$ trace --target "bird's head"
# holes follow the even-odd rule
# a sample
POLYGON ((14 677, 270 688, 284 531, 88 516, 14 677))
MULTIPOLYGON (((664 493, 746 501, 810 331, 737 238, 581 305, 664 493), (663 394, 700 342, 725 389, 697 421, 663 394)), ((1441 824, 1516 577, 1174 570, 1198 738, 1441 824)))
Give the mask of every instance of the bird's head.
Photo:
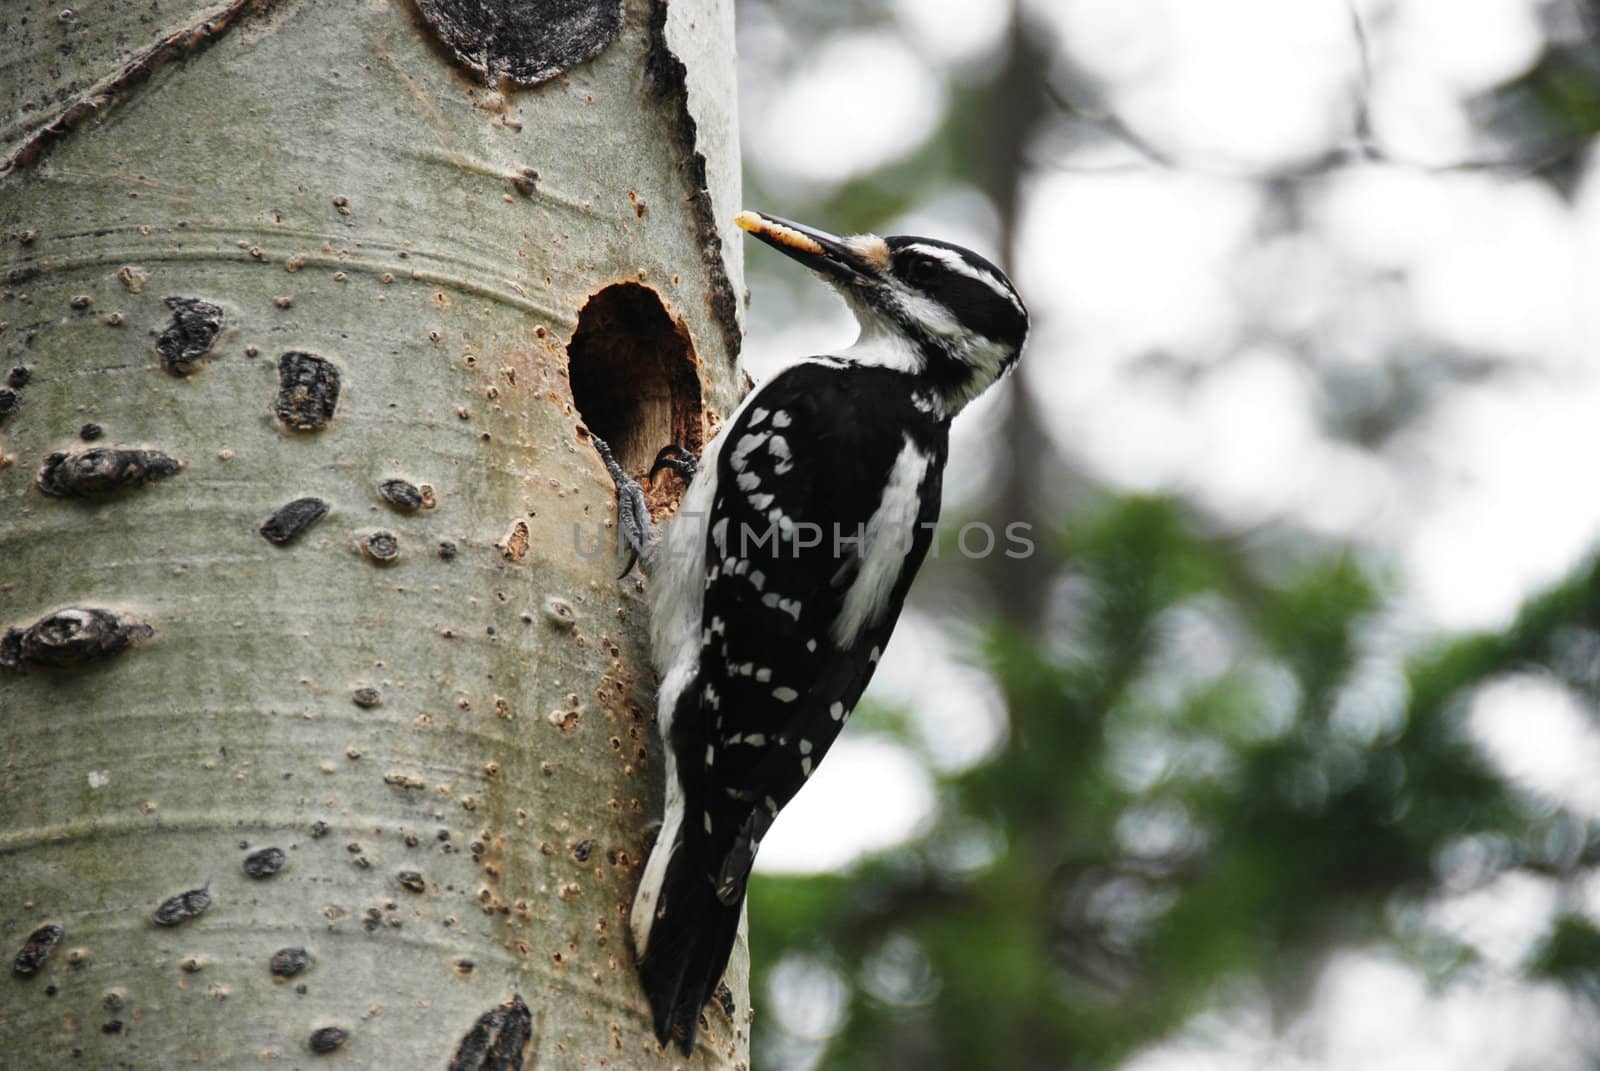
POLYGON ((837 236, 761 213, 742 211, 735 220, 742 229, 817 272, 843 296, 861 326, 861 340, 842 357, 894 367, 913 374, 927 384, 941 410, 951 415, 987 388, 1015 363, 1028 332, 1028 313, 1010 280, 991 261, 967 249, 935 239, 900 235, 881 237, 874 235, 837 236))

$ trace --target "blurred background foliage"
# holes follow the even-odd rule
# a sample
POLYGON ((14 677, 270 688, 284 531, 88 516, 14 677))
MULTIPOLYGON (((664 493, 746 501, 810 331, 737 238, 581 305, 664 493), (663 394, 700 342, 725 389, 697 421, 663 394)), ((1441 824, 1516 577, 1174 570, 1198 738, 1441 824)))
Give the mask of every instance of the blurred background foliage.
MULTIPOLYGON (((1520 1, 1540 36, 1513 72, 1457 93, 1464 135, 1453 158, 1422 159, 1385 137, 1405 125, 1373 114, 1374 84, 1386 78, 1382 32, 1407 3, 1333 4, 1345 52, 1326 131, 1230 159, 1193 140, 1153 138, 1123 116, 1118 88, 1063 40, 1083 3, 739 0, 748 204, 845 232, 951 225, 1012 268, 1036 315, 1034 347, 966 444, 981 475, 957 483, 946 519, 1030 523, 1037 553, 970 561, 954 549, 955 524, 919 582, 914 607, 997 694, 1002 725, 977 757, 942 760, 915 702, 874 692, 845 735, 891 739, 921 762, 934 789, 931 810, 910 834, 837 870, 759 875, 750 892, 758 1069, 1600 1066, 1600 766, 1554 789, 1515 742, 1562 727, 1555 746, 1593 755, 1600 684, 1600 568, 1582 558, 1485 629, 1448 628, 1418 609, 1394 525, 1320 524, 1293 508, 1243 509, 1182 479, 1143 487, 1077 451, 1052 387, 1096 340, 1067 323, 1040 253, 1073 234, 1030 234, 1029 194, 1052 174, 1222 176, 1252 196, 1252 247, 1307 237, 1329 184, 1360 168, 1401 169, 1421 182, 1538 185, 1568 206, 1581 199, 1600 117, 1600 3, 1520 1), (805 71, 809 57, 888 39, 924 56, 914 102, 856 98, 861 110, 907 108, 917 136, 828 175, 771 155, 784 92, 851 95, 805 71), (1378 1052, 1406 1015, 1441 1036, 1378 1052), (947 21, 942 48, 928 44, 928 19, 947 21), (1479 731, 1490 698, 1498 732, 1479 731)), ((1416 437, 1452 392, 1549 373, 1492 332, 1478 347, 1417 322, 1403 280, 1376 268, 1353 284, 1350 310, 1386 323, 1356 340, 1314 318, 1284 321, 1285 297, 1243 278, 1229 292, 1232 332, 1139 351, 1133 362, 1184 407, 1240 349, 1267 344, 1309 382, 1309 419, 1324 439, 1398 472, 1399 515, 1441 474, 1417 459, 1416 437)), ((830 320, 799 273, 752 253, 753 356, 813 341, 795 322, 830 320)), ((1283 479, 1311 498, 1337 490, 1290 456, 1283 479)), ((849 808, 891 806, 867 785, 849 808)), ((1266 416, 1244 406, 1226 418, 1242 426, 1266 416)), ((826 143, 799 145, 795 155, 829 156, 826 143)), ((1157 21, 1172 5, 1132 4, 1157 21)), ((1280 48, 1270 33, 1240 48, 1280 48)))
MULTIPOLYGON (((983 764, 940 780, 937 821, 916 839, 839 875, 760 879, 751 894, 752 947, 770 993, 773 973, 794 974, 789 999, 823 1003, 828 1037, 759 1038, 774 1065, 811 1062, 838 1068, 1113 1067, 1243 985, 1257 987, 1281 1022, 1294 1017, 1329 955, 1346 945, 1386 944, 1441 983, 1477 969, 1471 947, 1429 928, 1420 909, 1431 897, 1486 887, 1509 870, 1524 870, 1577 890, 1600 859, 1600 827, 1520 793, 1493 771, 1460 722, 1472 690, 1506 674, 1556 674, 1593 701, 1598 678, 1593 656, 1573 665, 1560 653, 1576 642, 1600 650, 1600 574, 1590 568, 1530 602, 1507 632, 1454 638, 1394 669, 1367 648, 1382 586, 1347 558, 1331 554, 1268 580, 1255 574, 1236 546, 1210 537, 1170 499, 1105 500, 1068 526, 1056 548, 1054 581, 1072 590, 1070 620, 1042 634, 997 624, 985 630, 980 660, 1002 688, 1010 726, 1005 744, 983 764), (1231 642, 1200 665, 1183 643, 1197 616, 1219 624, 1231 642)), ((1600 996, 1600 935, 1588 914, 1559 913, 1523 969, 1591 998, 1600 996)), ((870 711, 860 716, 878 731, 897 732, 892 712, 870 711)), ((797 1022, 788 1011, 765 1007, 782 1029, 797 1022)))

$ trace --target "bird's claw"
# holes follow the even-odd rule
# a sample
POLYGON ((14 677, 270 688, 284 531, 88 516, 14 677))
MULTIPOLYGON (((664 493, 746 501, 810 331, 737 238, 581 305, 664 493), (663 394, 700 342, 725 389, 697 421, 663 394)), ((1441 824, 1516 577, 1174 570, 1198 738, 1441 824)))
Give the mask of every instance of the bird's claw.
POLYGON ((657 472, 666 469, 676 472, 686 483, 692 482, 697 471, 698 462, 695 456, 685 448, 671 443, 660 450, 647 477, 653 479, 657 472))
POLYGON ((623 470, 606 442, 591 432, 591 439, 616 488, 619 532, 628 551, 626 563, 617 579, 626 577, 647 549, 652 521, 643 488, 623 470))

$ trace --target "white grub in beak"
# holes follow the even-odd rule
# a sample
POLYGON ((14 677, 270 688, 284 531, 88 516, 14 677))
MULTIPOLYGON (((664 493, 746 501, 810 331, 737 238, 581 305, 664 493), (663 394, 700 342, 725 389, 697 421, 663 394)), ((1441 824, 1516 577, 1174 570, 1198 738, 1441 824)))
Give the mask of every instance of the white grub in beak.
POLYGON ((735 218, 736 225, 746 232, 762 237, 775 244, 798 251, 820 256, 826 255, 826 250, 812 238, 794 229, 752 211, 745 210, 739 213, 735 218))

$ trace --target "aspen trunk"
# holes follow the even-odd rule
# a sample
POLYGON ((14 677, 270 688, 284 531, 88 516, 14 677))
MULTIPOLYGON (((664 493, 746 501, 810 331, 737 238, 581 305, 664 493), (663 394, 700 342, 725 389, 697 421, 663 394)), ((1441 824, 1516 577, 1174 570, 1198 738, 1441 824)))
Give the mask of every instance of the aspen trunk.
MULTIPOLYGON (((661 770, 639 581, 616 581, 613 492, 583 427, 609 437, 635 472, 669 439, 697 446, 735 399, 742 262, 722 226, 738 207, 731 0, 173 0, 161 3, 8 1, 0 12, 0 235, 0 745, 0 939, 15 965, 0 980, 0 1061, 7 1067, 346 1066, 428 1068, 672 1066, 651 1035, 627 937, 627 910, 659 811, 661 770)), ((712 1007, 693 1066, 734 1067, 749 1058, 743 951, 731 972, 733 1019, 712 1007)))

